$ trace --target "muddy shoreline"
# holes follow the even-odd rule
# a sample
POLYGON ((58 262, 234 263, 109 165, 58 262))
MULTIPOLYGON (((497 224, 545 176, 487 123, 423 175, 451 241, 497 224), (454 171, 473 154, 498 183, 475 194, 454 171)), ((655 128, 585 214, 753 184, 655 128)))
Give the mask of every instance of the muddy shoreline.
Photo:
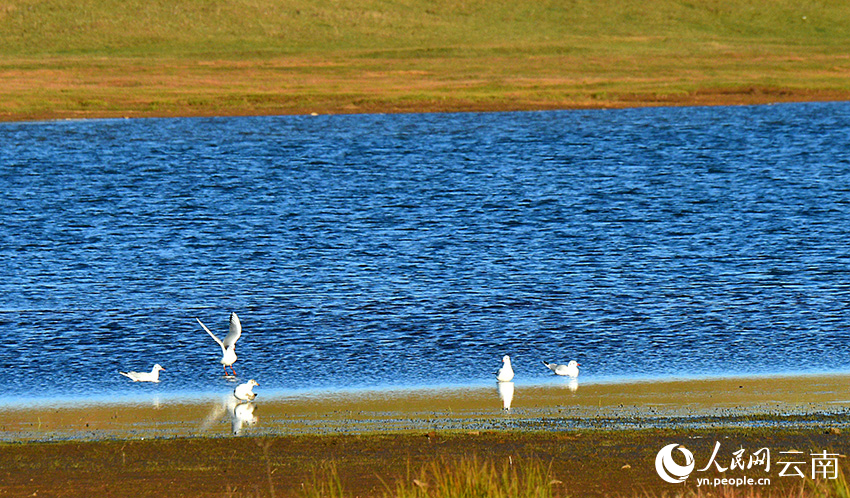
POLYGON ((223 381, 221 391, 188 397, 150 390, 139 384, 139 397, 112 402, 102 400, 58 403, 8 404, 0 406, 0 441, 8 442, 189 437, 223 437, 232 435, 273 436, 339 434, 375 434, 441 431, 536 430, 559 432, 601 428, 612 429, 685 427, 698 428, 717 425, 787 426, 812 427, 844 425, 850 401, 845 389, 850 383, 850 375, 809 375, 797 376, 741 377, 629 382, 572 382, 558 377, 548 384, 496 383, 489 387, 460 387, 372 390, 348 390, 293 393, 257 390, 258 398, 251 404, 237 403, 230 393, 231 385, 223 381))
POLYGON ((353 106, 350 102, 337 102, 332 99, 321 103, 297 104, 269 109, 249 107, 205 110, 189 106, 166 110, 140 110, 131 108, 118 110, 94 110, 56 109, 44 111, 10 112, 0 111, 0 122, 34 122, 68 120, 109 119, 175 118, 243 117, 258 116, 374 114, 465 113, 520 112, 619 109, 651 107, 694 107, 764 105, 813 102, 841 102, 850 101, 850 91, 786 88, 781 89, 748 87, 737 89, 706 89, 688 94, 662 95, 622 95, 606 99, 595 99, 578 102, 570 99, 539 101, 532 99, 514 99, 507 101, 483 102, 466 101, 462 99, 410 103, 390 101, 363 102, 353 106))
MULTIPOLYGON (((505 409, 497 388, 460 388, 306 394, 259 393, 253 412, 256 419, 233 434, 236 403, 214 393, 207 399, 141 398, 136 402, 18 406, 6 404, 0 411, 0 496, 304 496, 305 489, 330 479, 331 468, 348 496, 384 496, 397 482, 414 478, 430 464, 450 466, 464 458, 475 458, 495 463, 532 461, 545 463, 557 485, 556 496, 662 496, 695 488, 695 478, 682 485, 671 485, 659 479, 653 462, 661 447, 674 442, 688 447, 699 461, 706 460, 718 442, 727 460, 736 449, 770 448, 776 461, 779 451, 827 452, 839 455, 842 467, 850 447, 848 405, 845 394, 850 375, 812 375, 808 376, 682 380, 657 382, 515 385, 510 411, 505 409)), ((778 478, 776 465, 768 474, 771 492, 803 486, 806 480, 778 478)), ((739 477, 740 471, 717 474, 721 477, 739 477)))

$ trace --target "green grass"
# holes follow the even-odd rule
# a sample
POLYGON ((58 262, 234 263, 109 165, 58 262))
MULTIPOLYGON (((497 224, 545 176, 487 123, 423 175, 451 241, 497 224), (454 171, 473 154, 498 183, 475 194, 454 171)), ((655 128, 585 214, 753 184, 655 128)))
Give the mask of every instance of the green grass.
POLYGON ((161 113, 240 113, 391 110, 444 105, 457 108, 489 106, 558 107, 677 102, 701 91, 752 99, 752 87, 766 91, 766 100, 790 92, 817 98, 843 98, 850 94, 850 1, 827 0, 409 0, 0 0, 0 119, 32 114, 161 113))
MULTIPOLYGON (((393 487, 384 482, 383 498, 545 498, 573 496, 581 496, 581 490, 567 490, 565 484, 551 475, 551 469, 536 459, 498 462, 473 456, 452 460, 442 459, 426 465, 413 477, 409 471, 406 477, 397 481, 393 487)), ((774 489, 769 487, 704 487, 695 489, 691 487, 672 487, 673 491, 669 494, 638 493, 632 496, 646 498, 850 498, 850 486, 840 471, 837 479, 806 480, 799 486, 774 489)), ((350 496, 345 490, 335 463, 325 462, 314 470, 311 481, 306 483, 302 491, 304 498, 344 498, 350 496)))
POLYGON ((5 0, 0 6, 0 50, 5 55, 67 55, 148 56, 152 54, 184 57, 215 56, 246 57, 309 52, 318 53, 356 50, 376 50, 391 57, 478 56, 479 50, 500 51, 506 55, 532 53, 630 52, 635 49, 666 53, 671 50, 704 53, 722 48, 711 44, 745 46, 756 41, 762 50, 771 50, 772 45, 818 47, 825 51, 845 49, 850 38, 850 3, 833 0, 773 0, 716 0, 694 1, 652 0, 284 0, 5 0))
MULTIPOLYGON (((384 482, 383 498, 551 498, 557 496, 567 496, 563 491, 563 483, 552 477, 549 468, 536 460, 515 461, 510 459, 497 463, 492 460, 474 456, 453 460, 441 459, 426 465, 413 477, 409 470, 406 478, 400 479, 393 485, 384 482)), ((313 479, 305 485, 303 492, 304 498, 342 498, 348 496, 341 481, 335 464, 326 462, 313 472, 313 479)))

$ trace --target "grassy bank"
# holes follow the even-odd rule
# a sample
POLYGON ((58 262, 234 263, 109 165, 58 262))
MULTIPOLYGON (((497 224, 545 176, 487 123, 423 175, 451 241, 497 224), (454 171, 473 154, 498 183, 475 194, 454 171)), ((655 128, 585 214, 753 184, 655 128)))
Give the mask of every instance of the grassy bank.
POLYGON ((212 0, 73 0, 8 0, 0 6, 0 119, 119 116, 264 114, 275 113, 535 109, 670 104, 714 104, 843 99, 850 96, 850 5, 839 1, 737 0, 699 2, 596 0, 472 0, 468 1, 238 0, 223 2, 212 0))
MULTIPOLYGON (((823 478, 779 477, 782 468, 780 451, 798 450, 806 453, 823 451, 845 455, 849 449, 847 436, 826 431, 783 429, 736 428, 689 430, 674 429, 619 431, 597 430, 560 433, 538 432, 425 433, 229 438, 192 438, 13 444, 0 445, 0 496, 95 496, 316 497, 499 496, 646 497, 677 496, 778 497, 839 496, 840 481, 823 478), (695 471, 683 484, 668 484, 657 475, 654 461, 661 447, 671 443, 683 444, 693 453, 699 468, 707 463, 716 442, 721 442, 718 460, 726 470, 695 471), (731 453, 742 447, 747 455, 763 447, 770 448, 773 466, 730 470, 731 453), (696 480, 703 477, 712 479, 769 478, 770 484, 698 488, 696 480)), ((846 460, 842 455, 838 463, 846 473, 846 460)))

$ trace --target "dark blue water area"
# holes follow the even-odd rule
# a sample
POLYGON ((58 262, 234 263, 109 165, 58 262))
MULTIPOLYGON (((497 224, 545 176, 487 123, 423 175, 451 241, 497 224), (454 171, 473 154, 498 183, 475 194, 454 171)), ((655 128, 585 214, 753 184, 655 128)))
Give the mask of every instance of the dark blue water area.
POLYGON ((581 380, 847 372, 850 359, 850 103, 809 103, 750 107, 670 108, 514 113, 309 116, 75 121, 0 124, 0 320, 4 341, 0 356, 8 399, 119 396, 142 392, 205 392, 224 387, 219 348, 195 321, 196 316, 222 336, 231 310, 239 314, 245 331, 237 346, 236 370, 241 379, 256 378, 263 389, 298 391, 455 385, 490 385, 504 353, 513 356, 517 384, 553 381, 541 360, 582 363, 581 380), (166 367, 159 386, 132 384, 118 370, 148 370, 156 362, 166 367))

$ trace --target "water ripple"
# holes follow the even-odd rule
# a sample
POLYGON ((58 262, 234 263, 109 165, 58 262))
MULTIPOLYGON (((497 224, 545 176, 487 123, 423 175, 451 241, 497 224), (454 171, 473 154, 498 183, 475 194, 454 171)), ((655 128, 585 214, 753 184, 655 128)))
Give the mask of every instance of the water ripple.
POLYGON ((196 315, 221 334, 230 311, 238 311, 245 328, 236 369, 272 388, 317 388, 488 383, 503 354, 512 354, 518 382, 540 382, 549 374, 539 360, 580 360, 585 378, 845 371, 850 359, 847 303, 850 292, 845 230, 850 220, 849 104, 832 103, 722 108, 681 108, 529 113, 125 120, 0 124, 0 269, 0 319, 11 347, 0 349, 0 360, 14 392, 47 396, 133 390, 114 372, 164 364, 163 386, 199 390, 221 388, 217 347, 195 323, 196 315))

